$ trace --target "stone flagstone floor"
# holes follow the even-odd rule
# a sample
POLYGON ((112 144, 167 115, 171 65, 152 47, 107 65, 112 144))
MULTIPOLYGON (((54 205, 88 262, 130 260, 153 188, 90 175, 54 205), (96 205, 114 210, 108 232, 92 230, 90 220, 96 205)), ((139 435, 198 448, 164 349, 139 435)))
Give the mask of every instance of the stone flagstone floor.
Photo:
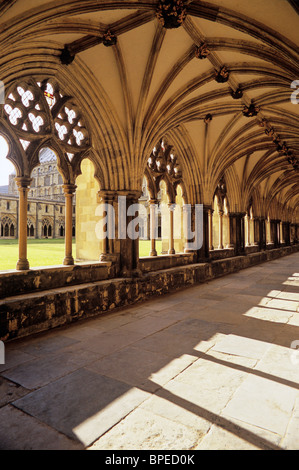
POLYGON ((32 337, 6 344, 6 365, 0 365, 0 450, 57 450, 61 449, 116 450, 214 450, 299 449, 299 352, 295 349, 299 344, 299 253, 273 261, 234 274, 112 313, 32 337))

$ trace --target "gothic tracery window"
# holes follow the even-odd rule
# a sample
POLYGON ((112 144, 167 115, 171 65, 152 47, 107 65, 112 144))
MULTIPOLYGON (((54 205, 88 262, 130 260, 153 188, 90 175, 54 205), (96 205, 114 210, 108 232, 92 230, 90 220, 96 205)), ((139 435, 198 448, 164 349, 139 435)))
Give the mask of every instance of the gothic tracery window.
POLYGON ((53 137, 53 134, 62 147, 67 158, 71 161, 75 153, 83 150, 88 147, 89 143, 88 133, 81 113, 71 97, 65 96, 62 94, 57 83, 52 79, 46 79, 42 81, 36 81, 33 79, 29 79, 20 82, 12 86, 9 91, 4 107, 4 116, 12 126, 25 152, 27 152, 32 143, 46 136, 53 137))
MULTIPOLYGON (((178 157, 174 148, 163 138, 157 143, 148 159, 146 171, 147 190, 146 199, 152 199, 153 201, 147 204, 148 211, 151 211, 151 203, 157 204, 157 214, 155 217, 152 213, 148 213, 150 224, 156 228, 150 231, 150 236, 152 245, 151 256, 155 256, 156 251, 154 240, 162 239, 162 253, 168 252, 170 254, 175 254, 174 243, 175 237, 176 250, 180 252, 183 251, 183 241, 180 230, 179 238, 177 235, 178 231, 174 235, 174 225, 178 222, 174 220, 175 208, 177 204, 176 219, 179 209, 182 212, 184 190, 180 191, 180 197, 177 199, 179 187, 183 188, 183 179, 182 172, 178 157), (153 216, 157 220, 154 222, 153 216)), ((181 228, 182 219, 179 216, 179 224, 181 228)), ((145 200, 145 193, 143 198, 145 200)))
POLYGON ((14 238, 16 233, 16 224, 15 220, 14 220, 9 217, 4 217, 1 221, 1 237, 10 238, 14 238))

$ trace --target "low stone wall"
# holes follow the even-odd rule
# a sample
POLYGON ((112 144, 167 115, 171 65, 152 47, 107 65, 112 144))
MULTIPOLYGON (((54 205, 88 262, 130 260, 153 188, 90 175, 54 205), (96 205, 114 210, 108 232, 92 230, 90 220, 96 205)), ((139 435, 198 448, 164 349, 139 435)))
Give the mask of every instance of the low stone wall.
MULTIPOLYGON (((299 245, 297 245, 242 256, 213 261, 209 263, 193 264, 146 273, 139 277, 131 279, 108 279, 68 286, 38 292, 24 293, 0 300, 0 340, 7 341, 26 336, 77 321, 81 319, 92 317, 160 295, 169 293, 237 271, 267 261, 299 251, 299 245)), ((54 277, 55 270, 51 273, 54 277)), ((56 273, 59 278, 61 273, 56 273)), ((76 272, 75 267, 72 272, 76 272)))
POLYGON ((161 255, 154 257, 144 257, 139 259, 139 268, 143 273, 151 272, 164 269, 168 269, 174 267, 191 264, 190 263, 194 262, 195 254, 191 253, 186 254, 165 255, 161 255))
MULTIPOLYGON (((250 245, 245 247, 245 253, 247 254, 259 252, 259 246, 257 245, 250 245)), ((275 246, 272 246, 272 250, 274 247, 275 246)))
POLYGON ((210 251, 210 256, 211 260, 223 259, 231 257, 234 255, 234 249, 232 248, 227 248, 223 249, 215 249, 210 251))
POLYGON ((35 292, 41 292, 46 290, 55 289, 64 286, 76 285, 88 282, 98 281, 115 277, 115 269, 112 263, 102 263, 97 262, 93 263, 88 263, 72 266, 54 266, 46 268, 33 268, 28 271, 12 271, 0 273, 0 299, 7 298, 13 296, 35 292))

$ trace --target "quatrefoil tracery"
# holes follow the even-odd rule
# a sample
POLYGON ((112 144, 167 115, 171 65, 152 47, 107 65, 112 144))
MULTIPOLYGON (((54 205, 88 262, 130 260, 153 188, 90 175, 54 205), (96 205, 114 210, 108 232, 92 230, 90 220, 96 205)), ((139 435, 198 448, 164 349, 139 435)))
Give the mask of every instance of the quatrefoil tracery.
POLYGON ((176 182, 181 179, 182 175, 181 169, 179 165, 177 157, 174 152, 172 147, 162 140, 153 150, 151 155, 148 161, 148 167, 155 176, 161 176, 164 174, 168 176, 172 182, 176 182))
POLYGON ((88 132, 84 125, 82 116, 78 108, 73 102, 72 98, 61 94, 57 83, 53 80, 36 81, 32 79, 27 81, 20 82, 12 87, 9 91, 4 108, 4 116, 13 127, 25 152, 27 150, 31 142, 39 140, 47 137, 56 137, 63 148, 66 154, 74 155, 78 151, 84 151, 89 145, 88 132))

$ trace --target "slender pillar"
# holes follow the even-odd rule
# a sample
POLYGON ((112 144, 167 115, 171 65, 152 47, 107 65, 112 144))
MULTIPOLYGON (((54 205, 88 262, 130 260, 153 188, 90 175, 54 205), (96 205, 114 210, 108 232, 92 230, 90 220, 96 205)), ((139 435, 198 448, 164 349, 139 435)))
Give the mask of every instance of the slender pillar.
POLYGON ((277 233, 278 247, 282 246, 281 245, 281 240, 280 225, 281 220, 278 220, 277 222, 276 229, 277 233))
POLYGON ((211 210, 211 206, 205 205, 203 203, 203 215, 201 231, 202 231, 202 247, 198 250, 197 257, 199 262, 205 262, 209 261, 210 256, 209 249, 209 211, 211 210))
POLYGON ((64 184, 63 186, 65 197, 65 257, 63 263, 65 265, 74 265, 74 260, 72 252, 72 232, 73 210, 73 198, 76 190, 76 186, 71 184, 64 184))
POLYGON ((223 249, 223 216, 224 212, 223 210, 219 210, 219 243, 218 249, 223 249))
POLYGON ((260 251, 264 251, 266 248, 266 232, 265 219, 262 217, 260 217, 259 222, 259 245, 260 251))
POLYGON ((260 218, 258 217, 254 217, 254 245, 259 246, 260 246, 260 218))
POLYGON ((169 225, 170 223, 169 232, 169 249, 168 253, 171 254, 175 254, 174 243, 174 214, 175 204, 173 203, 171 203, 168 205, 169 209, 169 225))
POLYGON ((247 227, 246 240, 246 246, 250 246, 251 244, 251 240, 250 233, 251 225, 250 214, 246 214, 247 227))
POLYGON ((210 209, 209 212, 209 249, 210 251, 214 249, 213 244, 213 214, 214 210, 212 209, 210 209))
POLYGON ((111 261, 111 257, 114 252, 114 245, 113 247, 115 232, 114 207, 115 197, 115 192, 108 190, 100 190, 97 195, 98 199, 98 203, 104 205, 106 214, 106 223, 105 238, 103 237, 102 241, 102 245, 100 257, 100 261, 111 261))
POLYGON ((19 259, 17 263, 16 270, 29 270, 29 262, 27 258, 27 220, 28 198, 28 193, 31 181, 31 179, 27 177, 16 177, 16 183, 18 187, 19 193, 19 224, 18 228, 19 238, 19 259))
POLYGON ((286 234, 285 241, 287 246, 291 245, 290 244, 290 222, 286 222, 285 224, 286 230, 286 234))
POLYGON ((278 220, 274 220, 272 219, 273 228, 273 232, 274 236, 273 238, 274 248, 278 248, 281 244, 280 228, 281 224, 279 223, 282 221, 278 220))
POLYGON ((151 249, 150 256, 157 256, 156 245, 156 235, 157 231, 156 222, 156 212, 157 200, 153 199, 152 198, 149 202, 150 206, 150 231, 151 249))

